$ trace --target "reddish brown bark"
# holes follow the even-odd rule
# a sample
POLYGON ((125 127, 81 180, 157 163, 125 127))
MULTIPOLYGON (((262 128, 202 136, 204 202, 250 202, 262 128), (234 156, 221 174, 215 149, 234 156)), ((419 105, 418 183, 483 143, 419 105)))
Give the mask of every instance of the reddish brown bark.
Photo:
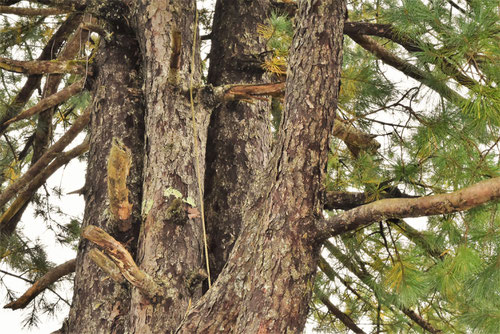
POLYGON ((291 74, 287 78, 287 87, 281 133, 271 176, 262 183, 263 197, 244 217, 242 230, 227 263, 213 287, 206 294, 189 314, 181 329, 182 333, 213 333, 223 331, 257 333, 273 333, 300 332, 304 326, 316 268, 319 248, 311 240, 315 218, 321 211, 320 196, 328 150, 328 139, 333 127, 342 53, 342 30, 346 4, 342 1, 311 1, 301 3, 294 42, 292 46, 290 62, 291 74))

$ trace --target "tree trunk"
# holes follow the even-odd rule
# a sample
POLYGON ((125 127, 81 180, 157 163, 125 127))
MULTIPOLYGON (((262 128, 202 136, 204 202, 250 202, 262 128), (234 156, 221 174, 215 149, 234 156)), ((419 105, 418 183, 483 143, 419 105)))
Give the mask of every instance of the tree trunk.
MULTIPOLYGON (((263 171, 269 160, 272 140, 270 125, 270 105, 268 101, 249 102, 231 101, 220 105, 213 110, 208 131, 206 163, 207 169, 205 181, 205 197, 207 228, 209 244, 210 268, 212 281, 216 280, 227 260, 240 231, 242 218, 255 192, 251 191, 257 175, 263 171)), ((269 82, 269 78, 256 60, 256 56, 266 51, 265 41, 256 34, 258 24, 264 24, 270 10, 270 3, 266 0, 253 1, 217 0, 212 34, 212 43, 208 79, 209 83, 215 86, 240 83, 255 84, 269 82)))
MULTIPOLYGON (((147 111, 145 120, 146 136, 143 195, 143 211, 144 219, 139 238, 137 262, 142 270, 153 277, 164 289, 164 295, 153 301, 137 291, 133 292, 131 310, 131 325, 134 333, 157 333, 172 332, 177 327, 192 301, 201 297, 201 284, 196 285, 195 278, 204 267, 202 225, 199 218, 189 220, 185 211, 189 207, 172 193, 180 194, 184 200, 192 199, 201 211, 199 189, 203 189, 206 134, 209 114, 197 104, 195 112, 191 110, 188 90, 199 85, 200 78, 198 50, 193 54, 196 4, 193 0, 173 1, 169 2, 142 0, 135 15, 136 27, 143 57, 144 85, 145 102, 147 111), (192 112, 196 113, 196 135, 193 128, 192 112), (198 141, 198 151, 194 145, 194 140, 198 141), (196 169, 197 164, 200 168, 198 176, 196 169)), ((195 45, 199 45, 198 37, 195 45)))
POLYGON ((213 286, 189 314, 182 328, 182 333, 215 333, 219 332, 250 333, 282 333, 302 331, 306 318, 318 259, 319 245, 313 243, 316 232, 314 228, 316 218, 321 215, 320 199, 329 146, 329 137, 332 131, 336 105, 342 55, 342 34, 345 5, 343 1, 318 1, 300 2, 298 21, 291 52, 285 99, 285 110, 280 130, 281 136, 275 151, 274 170, 261 181, 265 193, 243 220, 243 228, 226 265, 213 286))
MULTIPOLYGON (((113 39, 102 43, 96 62, 99 67, 99 72, 93 83, 94 97, 90 136, 91 143, 88 161, 88 167, 84 191, 86 203, 83 226, 94 225, 106 230, 127 247, 132 254, 136 253, 139 230, 141 223, 141 207, 144 129, 144 110, 140 88, 142 83, 138 59, 140 55, 137 43, 133 35, 117 31, 113 39), (107 166, 113 139, 117 139, 130 150, 131 165, 127 181, 129 192, 128 200, 132 205, 132 214, 124 220, 114 217, 110 211, 109 207, 107 166)), ((68 333, 126 333, 128 326, 128 315, 130 304, 130 289, 111 280, 89 257, 89 250, 96 247, 83 239, 79 244, 75 281, 73 303, 68 321, 68 333)))

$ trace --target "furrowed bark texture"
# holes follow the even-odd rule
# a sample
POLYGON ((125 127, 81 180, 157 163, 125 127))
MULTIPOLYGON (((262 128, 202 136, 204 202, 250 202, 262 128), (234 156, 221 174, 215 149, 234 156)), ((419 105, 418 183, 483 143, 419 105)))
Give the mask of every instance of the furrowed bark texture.
POLYGON ((284 112, 274 171, 266 182, 273 184, 271 188, 244 218, 242 232, 236 243, 227 263, 213 286, 190 312, 180 331, 184 333, 217 333, 222 332, 245 333, 297 333, 303 330, 310 300, 318 258, 319 246, 311 242, 314 235, 314 221, 321 213, 320 196, 327 158, 329 138, 333 128, 342 54, 342 34, 345 5, 343 1, 313 1, 300 1, 297 28, 291 50, 290 72, 287 76, 287 85, 284 112))
MULTIPOLYGON (((145 81, 144 90, 147 114, 145 122, 146 136, 143 199, 144 206, 143 215, 144 219, 139 242, 137 262, 141 269, 165 286, 165 297, 152 301, 138 291, 133 292, 131 312, 131 325, 136 333, 163 333, 173 331, 178 325, 188 307, 190 299, 196 300, 201 294, 201 284, 189 284, 204 265, 202 224, 199 218, 189 220, 185 211, 189 207, 172 193, 194 200, 200 208, 196 169, 194 139, 199 142, 200 180, 204 178, 204 158, 208 114, 196 105, 197 136, 193 134, 192 115, 189 98, 185 92, 189 90, 195 11, 195 1, 177 0, 168 2, 161 0, 144 0, 139 2, 134 22, 143 55, 145 81)), ((193 78, 195 86, 200 81, 199 54, 196 50, 193 78)))
MULTIPOLYGON (((83 226, 94 225, 102 228, 127 247, 131 253, 135 254, 141 219, 140 214, 141 205, 144 127, 143 120, 144 115, 142 98, 140 92, 142 82, 140 70, 138 66, 139 48, 134 36, 117 31, 109 42, 104 42, 96 59, 98 71, 94 83, 94 97, 90 136, 91 142, 85 188, 85 198, 86 202, 83 226), (124 220, 114 218, 109 207, 107 169, 108 159, 113 138, 117 138, 130 150, 131 166, 127 181, 127 187, 129 191, 128 201, 132 204, 132 212, 129 218, 124 220)), ((89 251, 97 247, 90 242, 82 239, 78 251, 73 303, 69 316, 67 333, 126 333, 128 329, 128 316, 130 301, 130 292, 125 285, 119 285, 95 264, 88 255, 89 251)))
MULTIPOLYGON (((208 131, 206 162, 205 196, 207 229, 209 240, 210 269, 213 282, 221 271, 227 260, 240 231, 242 218, 248 200, 252 195, 251 189, 256 177, 268 163, 272 138, 270 127, 269 101, 261 101, 250 103, 232 101, 223 103, 213 110, 208 131)), ((257 24, 264 24, 269 10, 269 1, 217 0, 212 35, 212 45, 208 78, 209 83, 215 86, 242 83, 263 83, 269 81, 263 70, 259 69, 242 67, 241 62, 265 51, 265 42, 256 34, 257 24)))

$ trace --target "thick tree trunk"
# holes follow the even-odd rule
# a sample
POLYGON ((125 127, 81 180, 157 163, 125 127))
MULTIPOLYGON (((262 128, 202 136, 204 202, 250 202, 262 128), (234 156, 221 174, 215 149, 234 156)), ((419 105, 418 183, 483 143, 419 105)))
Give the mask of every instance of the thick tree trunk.
POLYGON ((182 328, 182 333, 215 333, 219 332, 250 333, 282 333, 302 331, 306 319, 318 258, 319 245, 312 243, 317 232, 314 228, 316 219, 321 216, 320 198, 329 145, 329 138, 333 128, 342 56, 342 31, 346 4, 341 0, 332 2, 317 0, 300 3, 297 29, 292 47, 285 101, 280 141, 277 147, 274 172, 262 184, 272 184, 262 198, 243 220, 243 228, 227 263, 215 284, 189 314, 182 328))
MULTIPOLYGON (((205 197, 207 228, 209 243, 210 266, 212 281, 216 280, 227 260, 240 231, 242 218, 251 201, 254 194, 251 190, 255 182, 256 177, 268 163, 272 140, 270 125, 270 104, 267 100, 249 103, 232 101, 220 105, 213 110, 208 132, 206 162, 205 197)), ((215 86, 240 83, 262 83, 270 81, 258 62, 250 63, 249 61, 265 51, 265 42, 256 34, 258 24, 264 24, 270 9, 270 1, 262 0, 249 2, 241 0, 217 0, 212 34, 212 43, 208 81, 215 86)))
MULTIPOLYGON (((96 60, 99 70, 93 86, 94 96, 90 137, 91 143, 86 180, 85 193, 86 203, 83 226, 95 225, 109 232, 135 254, 141 220, 141 204, 144 130, 142 97, 140 91, 141 83, 141 74, 138 65, 139 49, 134 36, 116 31, 114 38, 102 45, 96 60), (127 181, 129 192, 128 200, 132 205, 132 214, 124 220, 114 217, 109 207, 107 166, 114 137, 130 150, 131 166, 127 181)), ((68 333, 127 333, 130 301, 130 289, 115 282, 90 259, 89 250, 96 247, 83 239, 79 244, 75 281, 73 303, 68 321, 68 333)))
MULTIPOLYGON (((210 115, 196 104, 196 135, 194 131, 189 94, 190 85, 198 86, 200 78, 198 51, 193 51, 196 5, 194 0, 159 1, 143 0, 138 5, 135 25, 143 54, 144 90, 146 102, 146 139, 143 196, 143 223, 139 240, 137 262, 142 270, 153 277, 164 289, 164 293, 155 300, 150 300, 138 291, 133 292, 131 311, 131 324, 134 333, 163 333, 175 330, 192 301, 201 297, 201 286, 196 278, 204 267, 202 225, 199 218, 188 219, 186 211, 190 205, 180 200, 195 200, 197 209, 201 210, 199 189, 203 189, 206 131, 210 115), (194 139, 198 142, 198 151, 194 145, 194 139), (200 165, 199 176, 196 170, 196 165, 200 165)), ((199 45, 198 37, 195 45, 199 45)))

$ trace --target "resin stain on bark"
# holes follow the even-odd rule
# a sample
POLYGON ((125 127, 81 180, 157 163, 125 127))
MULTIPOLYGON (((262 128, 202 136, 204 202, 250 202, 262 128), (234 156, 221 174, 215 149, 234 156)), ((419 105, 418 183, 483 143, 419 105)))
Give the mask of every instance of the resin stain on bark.
POLYGON ((126 184, 130 169, 131 163, 131 156, 130 149, 126 146, 117 138, 113 138, 113 140, 108 160, 108 194, 111 212, 114 217, 122 221, 126 220, 130 217, 132 209, 132 204, 129 202, 128 197, 129 191, 126 184))

